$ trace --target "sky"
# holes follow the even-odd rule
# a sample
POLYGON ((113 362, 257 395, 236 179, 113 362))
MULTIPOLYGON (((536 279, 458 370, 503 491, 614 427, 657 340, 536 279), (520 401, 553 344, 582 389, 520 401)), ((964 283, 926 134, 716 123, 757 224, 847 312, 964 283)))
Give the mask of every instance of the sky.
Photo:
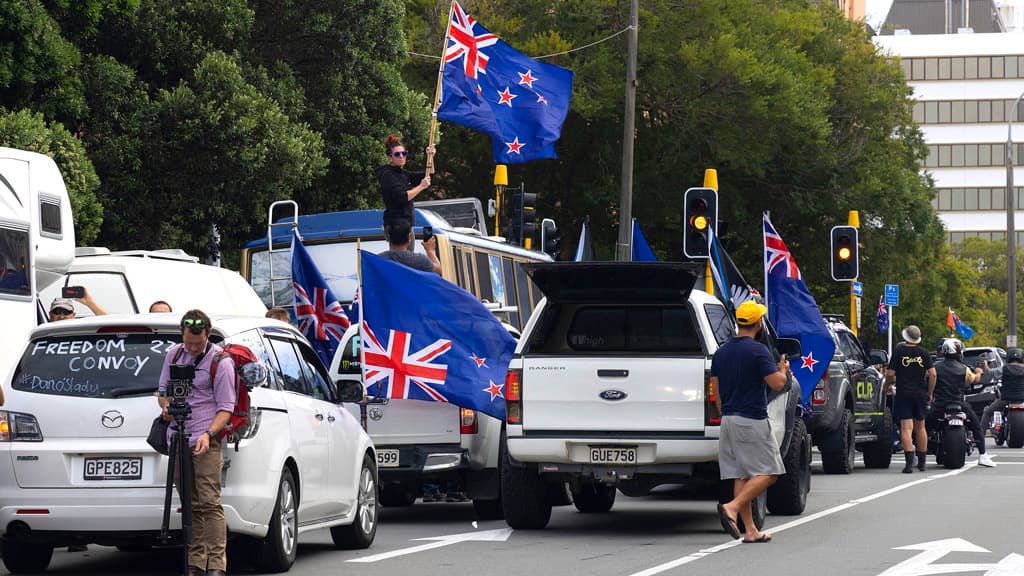
POLYGON ((877 31, 884 20, 892 4, 892 0, 866 0, 865 7, 865 22, 877 31))

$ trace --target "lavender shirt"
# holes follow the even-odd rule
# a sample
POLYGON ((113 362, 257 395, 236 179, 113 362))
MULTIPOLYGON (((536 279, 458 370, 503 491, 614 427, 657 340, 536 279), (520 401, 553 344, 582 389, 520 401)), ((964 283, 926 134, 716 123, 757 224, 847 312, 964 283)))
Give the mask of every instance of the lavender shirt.
MULTIPOLYGON (((214 357, 223 350, 217 345, 210 343, 208 351, 196 368, 196 375, 188 402, 192 406, 191 417, 186 424, 186 430, 190 435, 190 446, 195 446, 199 436, 208 430, 218 411, 233 411, 236 400, 236 395, 233 378, 234 370, 233 360, 226 354, 221 357, 216 373, 216 380, 211 387, 210 376, 211 367, 214 357)), ((169 350, 164 362, 159 381, 159 392, 165 392, 169 379, 169 368, 171 364, 193 364, 196 358, 186 351, 181 344, 176 344, 169 350), (181 352, 175 361, 175 356, 180 348, 181 352)), ((174 432, 173 425, 168 428, 168 443, 170 444, 174 432)))

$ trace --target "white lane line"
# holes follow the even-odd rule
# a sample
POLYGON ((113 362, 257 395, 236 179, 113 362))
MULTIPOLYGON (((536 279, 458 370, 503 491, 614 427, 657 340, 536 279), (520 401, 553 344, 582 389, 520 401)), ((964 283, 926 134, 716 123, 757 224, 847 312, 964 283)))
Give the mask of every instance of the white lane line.
MULTIPOLYGON (((780 532, 838 513, 856 506, 921 484, 958 475, 977 466, 976 462, 966 463, 963 468, 929 476, 925 478, 909 481, 901 485, 859 498, 810 515, 805 516, 778 526, 773 527, 768 531, 773 534, 780 532)), ((741 539, 737 539, 678 558, 644 570, 630 574, 629 576, 652 576, 695 561, 715 553, 732 548, 743 543, 741 539)))

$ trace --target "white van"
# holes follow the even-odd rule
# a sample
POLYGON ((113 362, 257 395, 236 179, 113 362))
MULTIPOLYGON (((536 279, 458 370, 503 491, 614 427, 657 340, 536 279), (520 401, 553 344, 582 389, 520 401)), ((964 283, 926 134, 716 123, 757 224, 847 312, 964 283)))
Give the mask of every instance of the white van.
MULTIPOLYGON (((77 248, 70 268, 60 281, 41 291, 40 300, 45 306, 59 296, 61 286, 84 286, 95 301, 109 313, 146 313, 153 302, 160 300, 169 303, 175 312, 183 312, 196 307, 208 313, 248 316, 264 316, 266 307, 250 285, 235 271, 199 263, 197 258, 179 250, 138 250, 113 252, 101 247, 77 248)), ((93 312, 87 307, 75 301, 77 317, 91 316, 93 312)))
POLYGON ((51 158, 42 154, 0 147, 0 315, 4 320, 4 330, 0 331, 0 375, 6 375, 14 366, 31 329, 47 317, 34 298, 39 291, 56 282, 68 269, 74 256, 75 237, 70 200, 59 169, 51 158))

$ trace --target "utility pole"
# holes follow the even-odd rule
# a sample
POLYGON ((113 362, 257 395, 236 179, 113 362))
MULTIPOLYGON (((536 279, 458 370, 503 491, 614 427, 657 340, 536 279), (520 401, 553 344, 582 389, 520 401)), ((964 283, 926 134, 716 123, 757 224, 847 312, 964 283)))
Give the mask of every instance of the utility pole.
POLYGON ((1016 112, 1024 93, 1022 93, 1017 99, 1012 107, 1008 122, 1008 134, 1005 153, 1006 173, 1006 206, 1007 228, 1008 306, 1007 316, 1008 322, 1008 329, 1006 341, 1007 348, 1017 347, 1016 296, 1016 238, 1015 219, 1014 168, 1013 153, 1012 124, 1016 119, 1016 112))
POLYGON ((619 221, 619 233, 616 254, 616 261, 630 261, 632 256, 631 242, 632 224, 632 179, 635 121, 636 83, 636 68, 638 37, 638 0, 631 0, 630 29, 628 37, 628 51, 625 96, 625 105, 623 139, 623 155, 620 196, 619 221))

